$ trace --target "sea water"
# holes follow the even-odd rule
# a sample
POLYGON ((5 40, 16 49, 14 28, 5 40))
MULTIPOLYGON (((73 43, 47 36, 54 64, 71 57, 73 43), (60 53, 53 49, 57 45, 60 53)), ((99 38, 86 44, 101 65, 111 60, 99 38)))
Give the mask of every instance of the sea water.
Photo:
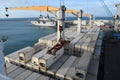
POLYGON ((8 37, 8 39, 5 43, 4 50, 5 55, 9 54, 15 51, 25 47, 28 46, 33 46, 37 41, 38 43, 38 39, 49 34, 51 34, 55 32, 56 32, 56 28, 43 27, 33 26, 30 22, 30 20, 20 19, 16 19, 18 20, 14 19, 8 20, 10 19, 6 20, 0 20, 0 37, 4 36, 8 37))

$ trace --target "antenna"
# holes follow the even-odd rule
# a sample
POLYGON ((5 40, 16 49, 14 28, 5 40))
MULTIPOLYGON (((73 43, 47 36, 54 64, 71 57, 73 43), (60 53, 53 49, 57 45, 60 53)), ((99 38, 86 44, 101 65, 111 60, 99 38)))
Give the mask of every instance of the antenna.
POLYGON ((60 0, 60 7, 62 3, 62 0, 60 0))
POLYGON ((63 4, 64 6, 64 1, 66 0, 63 0, 63 4))
POLYGON ((63 5, 64 5, 65 0, 60 0, 60 6, 63 5))

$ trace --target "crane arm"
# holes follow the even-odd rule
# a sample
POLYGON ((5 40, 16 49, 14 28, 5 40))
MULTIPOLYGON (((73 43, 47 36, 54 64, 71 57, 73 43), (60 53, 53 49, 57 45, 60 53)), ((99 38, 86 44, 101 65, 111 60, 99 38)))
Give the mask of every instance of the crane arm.
MULTIPOLYGON (((49 12, 54 11, 58 11, 59 9, 59 8, 48 6, 31 6, 27 7, 28 6, 24 7, 19 7, 11 8, 13 7, 7 8, 5 9, 11 10, 29 10, 42 11, 49 12)), ((7 11, 8 10, 6 10, 6 11, 7 11)))
MULTIPOLYGON (((79 11, 75 10, 66 10, 67 13, 72 14, 77 16, 79 13, 79 11)), ((83 16, 88 17, 92 16, 89 14, 85 14, 84 12, 83 16)))

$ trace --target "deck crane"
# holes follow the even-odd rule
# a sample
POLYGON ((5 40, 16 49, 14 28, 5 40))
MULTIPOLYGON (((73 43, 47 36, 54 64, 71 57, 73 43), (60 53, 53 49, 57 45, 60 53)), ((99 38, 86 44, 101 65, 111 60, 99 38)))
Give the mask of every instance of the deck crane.
POLYGON ((48 12, 56 16, 58 20, 57 34, 57 40, 58 42, 62 40, 64 40, 64 28, 65 24, 64 23, 65 17, 65 13, 66 9, 65 6, 62 6, 59 8, 54 7, 50 6, 29 6, 27 7, 14 7, 16 8, 9 7, 11 8, 6 8, 6 11, 11 10, 32 10, 39 11, 48 12))
MULTIPOLYGON (((39 11, 48 12, 52 14, 55 14, 55 12, 60 10, 59 9, 59 8, 54 7, 50 6, 28 6, 24 7, 16 7, 12 8, 14 7, 8 7, 10 8, 6 7, 6 12, 9 10, 30 10, 39 11)), ((8 14, 5 15, 8 16, 8 14)), ((56 16, 57 15, 55 15, 55 16, 56 16)))
POLYGON ((114 29, 117 33, 118 32, 118 28, 119 18, 120 7, 120 3, 118 4, 116 4, 115 7, 117 8, 116 13, 114 17, 114 29))
POLYGON ((90 27, 92 27, 92 20, 93 16, 89 14, 85 14, 84 12, 84 15, 82 10, 79 11, 75 10, 67 10, 66 12, 74 15, 78 17, 78 23, 77 32, 81 32, 80 29, 82 25, 82 16, 89 17, 90 19, 90 27))
POLYGON ((63 47, 70 42, 68 40, 67 42, 64 38, 64 30, 65 22, 64 24, 65 19, 65 15, 66 7, 63 5, 62 4, 60 8, 57 8, 49 6, 39 6, 25 7, 10 8, 6 8, 6 9, 15 10, 36 10, 41 11, 48 12, 52 13, 50 12, 57 12, 56 17, 57 15, 57 24, 58 22, 57 29, 57 44, 52 47, 53 48, 48 49, 47 53, 52 54, 50 55, 55 55, 57 50, 61 49, 63 47))

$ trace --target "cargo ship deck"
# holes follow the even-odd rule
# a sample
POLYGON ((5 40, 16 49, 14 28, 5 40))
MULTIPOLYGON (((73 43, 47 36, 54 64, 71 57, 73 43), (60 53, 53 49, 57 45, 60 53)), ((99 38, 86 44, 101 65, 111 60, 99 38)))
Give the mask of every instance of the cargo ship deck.
MULTIPOLYGON (((43 57, 44 59, 44 55, 46 55, 45 50, 47 47, 51 47, 51 46, 56 44, 57 42, 57 36, 56 38, 57 33, 54 33, 41 38, 38 41, 34 46, 30 46, 17 51, 5 56, 6 65, 7 75, 14 80, 54 80, 58 79, 63 80, 96 80, 98 75, 99 60, 100 58, 102 41, 104 34, 103 30, 100 29, 100 27, 95 26, 92 28, 85 30, 87 29, 83 29, 82 32, 83 33, 77 33, 76 30, 77 27, 75 26, 65 30, 65 40, 69 40, 71 42, 64 47, 64 51, 60 57, 53 63, 50 64, 53 64, 47 67, 46 65, 46 69, 42 68, 41 68, 35 64, 34 65, 34 61, 39 64, 39 58, 41 61, 43 57), (21 61, 20 54, 21 53, 25 54, 26 52, 30 51, 29 54, 31 54, 27 60, 27 55, 23 57, 26 57, 26 59, 22 59, 23 61, 21 61), (32 50, 33 53, 34 51, 34 54, 30 53, 31 52, 30 50, 32 50), (24 60, 25 60, 27 61, 24 62, 24 60), (25 50, 26 49, 27 49, 29 50, 25 50), (30 47, 32 48, 29 48, 30 47)), ((52 55, 50 58, 53 57, 52 55)), ((53 60, 55 58, 54 56, 53 60)), ((47 59, 46 57, 45 59, 47 59)))

